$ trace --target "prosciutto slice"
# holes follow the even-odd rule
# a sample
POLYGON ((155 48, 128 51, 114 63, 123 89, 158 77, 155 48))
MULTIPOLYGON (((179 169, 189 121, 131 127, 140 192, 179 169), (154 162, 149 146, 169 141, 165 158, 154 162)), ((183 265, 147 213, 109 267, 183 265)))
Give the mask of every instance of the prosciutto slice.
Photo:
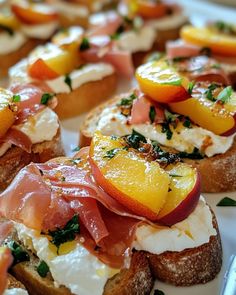
POLYGON ((6 134, 4 137, 0 139, 0 142, 6 142, 16 146, 19 147, 25 151, 29 153, 31 152, 32 143, 29 137, 24 133, 17 129, 13 128, 11 128, 6 134))
POLYGON ((0 248, 0 285, 0 294, 3 294, 4 291, 7 286, 7 273, 8 269, 11 265, 13 261, 13 258, 10 249, 1 247, 3 248, 0 248))

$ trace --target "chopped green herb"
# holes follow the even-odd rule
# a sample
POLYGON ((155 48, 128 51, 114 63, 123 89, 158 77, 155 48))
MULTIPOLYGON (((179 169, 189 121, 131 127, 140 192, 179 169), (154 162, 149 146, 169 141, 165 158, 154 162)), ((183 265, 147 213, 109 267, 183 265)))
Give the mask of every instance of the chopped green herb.
POLYGON ((174 114, 170 112, 166 109, 164 111, 165 117, 168 123, 172 123, 177 121, 175 120, 177 120, 179 116, 178 114, 174 114))
POLYGON ((216 99, 213 95, 213 91, 218 88, 220 87, 220 85, 215 83, 213 83, 209 85, 207 90, 205 92, 206 98, 209 100, 214 101, 212 102, 216 101, 216 99))
POLYGON ((67 179, 63 176, 61 178, 62 183, 63 182, 67 179))
POLYGON ((41 104, 47 105, 48 101, 52 99, 54 96, 54 94, 50 93, 44 93, 41 98, 41 104))
POLYGON ((154 295, 164 295, 166 294, 162 291, 157 289, 155 290, 154 291, 154 295))
POLYGON ((152 124, 154 122, 156 115, 156 111, 154 106, 151 106, 150 109, 149 114, 149 118, 152 124))
POLYGON ((182 78, 179 78, 179 79, 172 81, 164 82, 160 82, 160 84, 165 85, 166 85, 181 86, 182 82, 182 78))
POLYGON ((173 174, 169 174, 170 177, 176 178, 183 177, 182 175, 173 174))
POLYGON ((14 264, 21 263, 19 262, 29 261, 30 259, 29 255, 28 254, 19 244, 14 241, 12 241, 7 244, 8 248, 12 251, 12 254, 14 258, 14 264))
POLYGON ((192 125, 191 121, 189 117, 184 117, 184 119, 183 126, 189 128, 193 127, 192 126, 192 125))
POLYGON ((88 38, 84 37, 82 40, 80 47, 80 51, 84 51, 90 48, 90 44, 88 38))
POLYGON ((71 92, 73 90, 72 87, 72 81, 69 75, 70 74, 66 74, 64 80, 64 81, 68 86, 71 92))
POLYGON ((128 97, 126 98, 122 98, 120 102, 119 101, 118 106, 131 106, 133 102, 137 97, 134 93, 132 94, 128 97))
POLYGON ((228 34, 235 34, 236 32, 235 27, 234 29, 233 25, 227 23, 222 21, 218 21, 214 24, 216 28, 216 29, 220 31, 221 32, 228 34))
POLYGON ((14 30, 9 27, 2 24, 0 24, 0 29, 5 31, 6 32, 11 36, 15 35, 14 34, 14 30))
POLYGON ((166 136, 167 140, 171 140, 173 133, 170 128, 169 123, 163 123, 162 126, 162 131, 161 129, 162 133, 166 133, 166 136))
POLYGON ((225 207, 230 206, 228 207, 235 206, 236 206, 236 200, 234 200, 228 197, 226 197, 222 199, 216 206, 220 206, 225 207))
POLYGON ((118 40, 119 39, 121 34, 123 33, 125 29, 123 25, 122 25, 120 26, 119 26, 115 33, 111 35, 110 34, 110 39, 113 40, 118 40))
POLYGON ((203 159, 204 157, 204 155, 200 153, 200 151, 195 147, 192 153, 183 152, 179 152, 177 155, 181 158, 197 159, 203 159))
POLYGON ((190 95, 191 95, 195 84, 195 82, 193 81, 188 84, 188 89, 187 90, 190 95))
POLYGON ((162 163, 169 164, 174 163, 180 160, 180 159, 177 154, 175 154, 163 151, 159 145, 158 142, 154 141, 152 141, 153 150, 156 154, 157 159, 156 159, 157 161, 162 163))
POLYGON ((123 149, 121 148, 116 148, 112 149, 106 152, 106 156, 105 154, 104 158, 109 158, 110 159, 114 158, 117 153, 123 149))
POLYGON ((216 63, 212 65, 211 68, 216 69, 221 69, 221 65, 216 63))
POLYGON ((217 99, 217 101, 219 101, 224 104, 225 103, 227 103, 231 98, 233 91, 232 87, 230 86, 229 86, 225 88, 218 94, 217 99))
POLYGON ((76 147, 73 149, 72 148, 72 152, 76 152, 80 150, 80 147, 78 146, 76 147))
POLYGON ((127 136, 126 137, 126 141, 129 146, 135 149, 138 149, 140 145, 140 143, 145 143, 147 142, 145 137, 141 134, 134 130, 132 130, 132 134, 127 136))
POLYGON ((49 268, 45 261, 42 260, 39 264, 36 269, 39 275, 44 278, 46 277, 49 271, 49 268))
POLYGON ((76 234, 78 234, 80 233, 80 229, 79 218, 77 214, 73 216, 71 220, 67 222, 67 223, 63 229, 58 229, 53 231, 49 231, 49 233, 48 233, 52 238, 51 243, 54 244, 59 250, 59 246, 64 243, 69 241, 73 241, 75 238, 76 234))
POLYGON ((71 159, 71 162, 75 165, 76 165, 81 162, 81 158, 74 158, 76 159, 71 159))
POLYGON ((12 100, 12 102, 20 102, 21 100, 21 99, 20 95, 13 95, 12 100))

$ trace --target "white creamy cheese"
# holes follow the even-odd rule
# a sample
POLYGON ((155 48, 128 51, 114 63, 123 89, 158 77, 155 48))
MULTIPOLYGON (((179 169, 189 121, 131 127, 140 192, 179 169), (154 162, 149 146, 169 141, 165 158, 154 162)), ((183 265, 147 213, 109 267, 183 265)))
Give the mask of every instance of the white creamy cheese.
POLYGON ((6 291, 2 294, 5 295, 28 295, 28 292, 26 290, 19 288, 13 288, 11 289, 4 290, 6 291))
MULTIPOLYGON (((72 89, 76 89, 80 87, 82 85, 89 82, 94 81, 98 81, 114 73, 114 69, 110 64, 102 63, 98 63, 94 64, 87 64, 80 69, 72 71, 69 76, 70 76, 72 84, 72 89)), ((69 87, 64 81, 65 77, 61 76, 53 80, 50 80, 46 81, 47 85, 51 88, 53 92, 58 93, 70 93, 71 91, 69 87)))
POLYGON ((136 232, 136 240, 133 245, 134 248, 138 250, 144 250, 154 254, 160 254, 166 251, 181 251, 188 248, 194 248, 209 242, 210 236, 215 236, 217 233, 213 226, 212 221, 212 215, 210 209, 206 204, 204 199, 201 197, 197 206, 193 212, 188 216, 188 218, 176 224, 169 228, 168 227, 156 228, 150 225, 143 225, 138 228, 136 232))
POLYGON ((27 37, 40 39, 45 40, 49 39, 53 34, 56 30, 58 26, 58 22, 57 21, 53 21, 48 23, 36 25, 27 25, 25 24, 21 26, 22 31, 27 37))
POLYGON ((20 48, 25 44, 27 40, 23 33, 16 31, 15 30, 13 36, 6 32, 0 32, 0 45, 1 43, 0 50, 0 54, 2 55, 11 53, 16 51, 20 48))
POLYGON ((6 142, 7 143, 4 143, 0 144, 0 157, 4 155, 11 146, 11 144, 6 142))
MULTIPOLYGON (((204 152, 207 157, 215 156, 213 155, 224 153, 232 146, 234 140, 235 134, 227 137, 217 135, 209 131, 198 126, 194 125, 190 128, 184 127, 180 129, 176 129, 172 128, 173 135, 170 141, 166 137, 166 133, 162 133, 162 125, 143 124, 131 125, 127 124, 127 118, 121 114, 119 108, 115 106, 113 106, 103 110, 103 111, 99 117, 98 123, 96 129, 101 131, 105 135, 112 135, 123 136, 131 133, 133 128, 134 129, 146 137, 159 142, 161 145, 173 148, 181 152, 187 152, 191 153, 195 147, 201 150, 201 148, 204 144, 205 140, 210 140, 212 144, 204 149, 204 152)), ((92 132, 96 131, 91 129, 90 131, 92 132)), ((91 128, 95 128, 92 125, 91 128)))
POLYGON ((51 3, 59 13, 60 13, 71 19, 75 19, 79 17, 88 17, 89 13, 89 11, 88 7, 84 6, 84 5, 72 3, 68 3, 67 1, 59 0, 50 0, 51 3))
POLYGON ((78 243, 75 248, 67 254, 61 255, 57 255, 49 246, 49 242, 46 237, 40 236, 39 232, 30 229, 20 224, 16 224, 16 228, 20 239, 26 245, 31 245, 39 258, 47 263, 57 286, 63 285, 70 289, 73 294, 80 295, 101 295, 105 284, 113 270, 107 266, 92 255, 83 247, 78 243))
POLYGON ((150 26, 145 26, 140 29, 136 31, 132 30, 120 34, 120 38, 116 41, 118 46, 121 50, 125 50, 130 52, 133 53, 141 51, 147 51, 151 49, 153 45, 157 35, 155 29, 154 29, 150 26))
POLYGON ((47 107, 33 116, 30 116, 27 120, 27 121, 22 124, 15 126, 15 128, 20 130, 28 136, 31 140, 33 144, 51 140, 57 133, 59 127, 58 118, 55 112, 49 108, 47 107))

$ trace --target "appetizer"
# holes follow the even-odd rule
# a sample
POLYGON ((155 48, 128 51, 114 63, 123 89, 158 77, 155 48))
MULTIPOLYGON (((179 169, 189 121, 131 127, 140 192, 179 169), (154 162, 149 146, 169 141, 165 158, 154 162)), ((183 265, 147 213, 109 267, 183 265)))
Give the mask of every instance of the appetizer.
POLYGON ((106 136, 96 132, 90 146, 80 150, 73 158, 56 158, 44 164, 31 164, 21 170, 9 187, 0 196, 0 214, 13 221, 15 231, 4 244, 8 247, 20 248, 27 253, 25 262, 21 262, 12 267, 11 272, 24 284, 31 294, 74 294, 83 295, 92 294, 97 295, 108 294, 121 295, 126 294, 141 295, 150 294, 153 286, 153 277, 176 285, 183 286, 205 283, 215 278, 221 267, 222 255, 220 236, 214 214, 200 195, 200 178, 196 169, 180 161, 171 154, 167 157, 172 161, 166 161, 160 153, 158 144, 136 135, 129 135, 121 138, 106 136))
POLYGON ((183 27, 180 33, 182 40, 172 41, 167 46, 167 53, 170 58, 185 56, 183 57, 194 56, 198 55, 203 52, 204 52, 216 59, 221 66, 229 75, 232 83, 234 86, 236 83, 236 73, 235 69, 236 57, 236 29, 235 25, 223 22, 224 21, 219 21, 212 23, 210 23, 204 27, 200 27, 188 26, 183 27))
POLYGON ((63 150, 61 145, 59 124, 57 114, 48 106, 54 107, 56 103, 56 99, 49 94, 46 88, 43 90, 32 84, 27 84, 23 85, 12 85, 11 90, 0 89, 0 118, 1 122, 0 131, 0 188, 1 190, 8 185, 20 169, 32 161, 43 162, 48 160, 53 157, 63 155, 63 150))
POLYGON ((29 53, 37 45, 50 38, 58 27, 57 12, 49 6, 45 4, 33 4, 23 0, 21 1, 12 1, 6 8, 1 9, 0 16, 0 26, 1 30, 0 35, 1 44, 5 44, 0 49, 0 72, 1 76, 6 75, 9 68, 29 53))
POLYGON ((189 76, 181 74, 176 68, 167 61, 161 60, 147 63, 137 69, 136 76, 140 88, 135 89, 129 93, 121 95, 96 108, 88 114, 81 128, 80 146, 88 145, 96 129, 107 135, 115 135, 122 136, 130 133, 134 130, 144 136, 156 141, 163 146, 164 153, 170 150, 187 162, 198 168, 202 176, 202 188, 204 192, 232 191, 236 189, 236 152, 235 133, 236 95, 233 91, 231 86, 226 86, 217 82, 202 81, 196 82, 189 80, 189 76))
POLYGON ((52 38, 52 42, 39 47, 32 51, 28 57, 20 62, 10 69, 9 74, 11 84, 15 82, 36 81, 40 84, 46 84, 49 88, 51 94, 56 94, 58 100, 58 104, 55 110, 59 117, 64 119, 78 115, 90 109, 113 94, 116 88, 116 83, 117 79, 115 69, 110 62, 102 62, 94 63, 88 62, 88 59, 85 60, 83 56, 84 51, 90 46, 82 28, 78 27, 71 27, 60 32, 52 38))

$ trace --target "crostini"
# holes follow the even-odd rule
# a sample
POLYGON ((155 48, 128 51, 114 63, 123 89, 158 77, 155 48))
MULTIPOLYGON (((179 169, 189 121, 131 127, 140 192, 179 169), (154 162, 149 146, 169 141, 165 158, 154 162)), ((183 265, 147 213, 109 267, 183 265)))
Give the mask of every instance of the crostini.
POLYGON ((169 62, 161 60, 148 63, 137 69, 136 76, 141 90, 137 89, 126 94, 120 95, 91 111, 87 116, 81 128, 80 146, 88 145, 96 129, 104 134, 122 136, 130 133, 134 130, 147 137, 160 143, 164 149, 173 151, 185 161, 198 168, 202 176, 202 191, 208 192, 232 191, 236 189, 236 168, 235 115, 236 111, 235 102, 236 95, 233 91, 231 86, 225 86, 219 83, 205 81, 193 82, 188 75, 182 76, 169 62))
MULTIPOLYGON (((116 70, 109 61, 94 63, 84 59, 83 54, 84 50, 90 46, 86 37, 84 37, 84 30, 80 27, 72 27, 62 31, 53 37, 52 42, 37 48, 25 59, 20 62, 10 69, 9 73, 10 79, 10 84, 17 82, 34 81, 45 84, 49 87, 52 94, 56 94, 58 100, 58 104, 55 110, 61 119, 72 117, 80 114, 89 110, 100 102, 104 100, 114 93, 117 81, 116 70)), ((123 60, 118 60, 119 56, 114 59, 121 64, 123 60)))
MULTIPOLYGON (((214 278, 220 270, 222 261, 222 253, 220 237, 215 216, 200 194, 200 178, 196 169, 179 161, 175 155, 161 155, 158 144, 152 142, 137 134, 132 134, 124 137, 104 136, 97 131, 94 136, 90 147, 82 149, 72 158, 56 158, 44 164, 31 164, 21 170, 9 187, 0 196, 0 214, 14 222, 15 240, 11 241, 27 252, 27 261, 16 264, 11 271, 26 287, 32 294, 76 294, 80 295, 95 294, 131 294, 136 295, 150 294, 153 284, 153 277, 177 285, 186 286, 208 282, 214 278)), ((9 246, 9 238, 5 245, 9 246)))
POLYGON ((200 54, 204 52, 216 59, 230 77, 232 83, 235 87, 236 81, 236 72, 235 68, 236 60, 236 28, 234 24, 230 24, 222 21, 218 21, 216 22, 210 23, 204 27, 184 26, 181 30, 180 35, 183 40, 172 41, 167 44, 167 54, 170 58, 195 56, 200 54))
POLYGON ((60 131, 57 114, 49 107, 55 105, 55 99, 46 91, 41 90, 36 86, 29 83, 24 85, 15 85, 11 87, 11 91, 0 88, 0 117, 1 121, 0 132, 0 188, 1 190, 7 186, 21 168, 33 161, 42 162, 46 161, 53 157, 62 155, 64 154, 60 137, 60 131))
POLYGON ((56 12, 49 5, 43 4, 33 4, 23 0, 21 1, 11 1, 8 6, 1 10, 0 17, 0 25, 1 31, 0 36, 1 44, 5 44, 0 49, 0 72, 1 76, 6 76, 9 68, 26 56, 33 48, 49 39, 51 37, 58 27, 58 17, 56 12))

